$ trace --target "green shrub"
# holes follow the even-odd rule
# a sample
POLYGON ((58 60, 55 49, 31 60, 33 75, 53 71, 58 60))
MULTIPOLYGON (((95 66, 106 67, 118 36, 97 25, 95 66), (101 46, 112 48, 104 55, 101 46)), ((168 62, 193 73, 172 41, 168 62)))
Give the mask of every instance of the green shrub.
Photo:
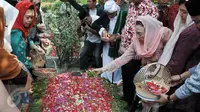
POLYGON ((59 0, 56 0, 56 1, 52 3, 51 9, 52 11, 59 10, 59 9, 61 5, 62 4, 64 3, 59 0))
POLYGON ((87 4, 87 0, 80 0, 78 1, 82 4, 87 4))
POLYGON ((66 64, 67 63, 68 65, 72 64, 78 60, 74 60, 74 54, 77 50, 80 45, 80 41, 79 37, 77 33, 77 27, 80 22, 78 17, 77 14, 78 13, 70 4, 66 3, 66 4, 62 4, 62 2, 58 1, 57 1, 53 3, 50 9, 49 8, 46 14, 45 13, 44 22, 46 26, 49 31, 49 32, 53 32, 54 36, 55 36, 52 40, 52 41, 56 47, 57 53, 58 58, 59 56, 59 61, 61 66, 66 64), (63 6, 64 6, 66 5, 66 8, 60 9, 62 5, 63 6))

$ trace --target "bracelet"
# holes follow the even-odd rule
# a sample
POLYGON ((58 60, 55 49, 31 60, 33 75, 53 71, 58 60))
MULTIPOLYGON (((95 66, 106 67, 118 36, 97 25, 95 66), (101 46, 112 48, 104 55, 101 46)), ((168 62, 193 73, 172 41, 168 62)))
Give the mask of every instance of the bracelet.
POLYGON ((180 79, 178 80, 182 80, 182 78, 180 74, 179 75, 180 79))

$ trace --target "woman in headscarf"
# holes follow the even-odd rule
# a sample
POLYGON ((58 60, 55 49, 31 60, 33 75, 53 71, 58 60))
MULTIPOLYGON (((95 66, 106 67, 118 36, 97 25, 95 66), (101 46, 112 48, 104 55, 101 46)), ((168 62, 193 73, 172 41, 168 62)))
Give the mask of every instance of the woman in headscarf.
POLYGON ((34 68, 32 69, 37 69, 37 67, 31 63, 29 59, 28 60, 27 55, 26 50, 29 44, 31 48, 36 50, 37 51, 41 53, 43 53, 43 50, 35 45, 28 35, 28 31, 32 28, 35 23, 36 17, 36 12, 34 6, 31 2, 25 1, 20 1, 16 6, 16 7, 19 11, 19 14, 12 29, 11 34, 11 45, 13 50, 12 53, 16 55, 21 62, 25 64, 28 69, 34 68))
MULTIPOLYGON (((162 51, 166 43, 171 36, 172 32, 171 30, 165 27, 163 27, 162 23, 150 16, 138 16, 138 18, 136 20, 136 25, 135 30, 136 28, 136 34, 133 38, 133 40, 131 44, 124 54, 118 58, 106 65, 102 68, 92 70, 99 74, 103 72, 112 72, 129 62, 129 61, 133 59, 137 60, 141 60, 142 58, 142 64, 145 65, 149 63, 156 62, 157 62, 160 57, 162 53, 162 51)), ((131 75, 129 74, 124 74, 127 75, 131 75)), ((132 100, 134 99, 129 99, 132 100)))
POLYGON ((130 46, 126 52, 120 57, 105 66, 105 67, 93 70, 96 71, 99 73, 101 73, 107 71, 112 72, 123 65, 127 63, 132 59, 136 59, 137 60, 142 59, 142 64, 145 65, 154 62, 158 61, 162 53, 162 49, 163 49, 166 43, 171 36, 172 32, 171 30, 167 28, 162 26, 162 23, 155 19, 150 16, 139 16, 137 20, 136 21, 136 34, 133 38, 133 40, 130 46))
MULTIPOLYGON (((198 22, 194 20, 194 16, 196 16, 198 15, 200 11, 195 9, 198 9, 200 5, 198 4, 200 4, 199 0, 188 0, 190 1, 184 0, 180 0, 180 2, 184 2, 179 6, 180 14, 181 16, 188 15, 189 13, 194 22, 195 23, 191 25, 186 28, 180 34, 176 42, 175 43, 172 54, 170 54, 170 59, 166 58, 166 63, 165 61, 161 61, 161 62, 165 62, 166 66, 169 70, 172 76, 178 75, 179 76, 178 74, 181 74, 199 63, 200 61, 200 35, 200 31, 198 26, 198 22), (187 5, 191 3, 190 7, 189 9, 187 5)), ((193 95, 187 98, 185 98, 181 100, 175 101, 173 105, 169 110, 173 112, 184 112, 182 111, 189 112, 198 112, 200 111, 199 104, 200 106, 200 102, 199 100, 200 96, 198 93, 197 95, 193 95)), ((167 94, 172 94, 177 88, 181 86, 181 84, 178 85, 170 88, 170 92, 167 94)), ((185 22, 187 23, 188 19, 185 18, 185 22)), ((182 77, 181 80, 179 81, 182 81, 182 77)), ((172 47, 171 45, 170 49, 172 47)))
MULTIPOLYGON (((132 41, 135 34, 135 20, 136 20, 138 16, 143 16, 148 15, 154 18, 157 18, 158 16, 158 11, 156 7, 151 0, 129 0, 129 5, 128 12, 126 17, 126 21, 124 26, 120 32, 122 32, 118 35, 114 36, 111 36, 115 38, 115 40, 119 39, 121 41, 120 44, 117 44, 116 42, 116 50, 112 50, 117 52, 116 54, 122 55, 129 47, 132 41), (119 49, 118 48, 119 45, 119 49)), ((122 65, 122 70, 123 88, 123 98, 127 103, 128 105, 125 107, 128 111, 130 108, 131 103, 132 105, 132 100, 134 97, 135 90, 134 87, 133 83, 132 83, 134 75, 137 73, 140 68, 141 64, 141 60, 135 60, 133 59, 123 66, 122 65)), ((104 21, 95 21, 93 25, 92 24, 93 29, 97 29, 98 33, 101 28, 96 26, 95 23, 105 28, 108 26, 109 22, 104 19, 102 20, 104 21)), ((102 34, 103 35, 107 35, 107 31, 104 30, 102 34)), ((99 19, 106 18, 107 15, 103 16, 102 15, 99 19)), ((108 37, 107 40, 105 39, 102 40, 105 41, 109 40, 108 37)))
MULTIPOLYGON (((17 84, 14 86, 21 85, 25 84, 25 89, 24 87, 15 89, 15 91, 18 90, 17 92, 20 92, 20 94, 23 98, 24 93, 24 91, 26 95, 26 91, 31 87, 32 80, 31 75, 24 65, 18 60, 16 56, 12 54, 7 50, 5 49, 5 45, 8 44, 7 46, 9 46, 9 42, 5 43, 4 42, 5 37, 8 37, 9 35, 9 27, 10 29, 13 25, 11 21, 13 21, 16 19, 18 11, 13 7, 5 1, 2 1, 0 4, 3 8, 0 8, 0 80, 1 80, 8 86, 9 86, 8 81, 11 82, 13 83, 11 84, 17 84), (9 13, 5 13, 5 16, 4 14, 3 7, 5 10, 5 12, 12 12, 16 14, 9 13), (8 17, 10 21, 6 21, 6 20, 8 17)), ((12 94, 10 93, 14 90, 8 89, 9 94, 12 94)))
POLYGON ((191 16, 182 9, 183 6, 181 5, 183 5, 185 0, 180 0, 179 3, 180 8, 178 13, 175 19, 174 24, 174 31, 171 37, 164 48, 163 52, 158 62, 161 64, 166 65, 168 65, 166 64, 170 61, 175 45, 178 40, 181 33, 182 32, 187 28, 193 24, 194 23, 191 18, 191 16))

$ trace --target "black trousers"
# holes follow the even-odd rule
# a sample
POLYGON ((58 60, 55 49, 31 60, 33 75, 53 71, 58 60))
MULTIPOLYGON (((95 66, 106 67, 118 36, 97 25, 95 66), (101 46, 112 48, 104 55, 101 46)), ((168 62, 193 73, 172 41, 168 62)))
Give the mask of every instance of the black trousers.
POLYGON ((122 67, 122 73, 123 85, 123 89, 124 97, 125 101, 129 104, 127 105, 131 105, 133 101, 135 93, 135 87, 133 83, 133 79, 135 75, 139 70, 141 65, 141 60, 131 60, 130 62, 123 66, 122 67))
POLYGON ((83 49, 82 50, 80 56, 80 69, 86 69, 94 63, 89 61, 90 60, 89 57, 91 54, 94 54, 95 65, 92 67, 94 67, 98 68, 102 66, 102 60, 101 56, 102 50, 102 43, 92 43, 89 41, 85 40, 83 49))

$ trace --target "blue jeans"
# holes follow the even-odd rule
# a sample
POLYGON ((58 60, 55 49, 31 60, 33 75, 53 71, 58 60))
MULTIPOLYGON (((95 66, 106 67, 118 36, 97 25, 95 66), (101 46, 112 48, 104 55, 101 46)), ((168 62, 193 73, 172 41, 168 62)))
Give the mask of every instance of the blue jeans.
POLYGON ((90 41, 86 40, 85 40, 83 49, 82 50, 80 56, 80 69, 86 69, 92 65, 94 65, 91 67, 97 67, 97 68, 102 66, 102 61, 101 57, 102 49, 102 43, 91 43, 90 41), (94 61, 92 62, 90 62, 90 58, 91 54, 93 58, 94 56, 94 61))

